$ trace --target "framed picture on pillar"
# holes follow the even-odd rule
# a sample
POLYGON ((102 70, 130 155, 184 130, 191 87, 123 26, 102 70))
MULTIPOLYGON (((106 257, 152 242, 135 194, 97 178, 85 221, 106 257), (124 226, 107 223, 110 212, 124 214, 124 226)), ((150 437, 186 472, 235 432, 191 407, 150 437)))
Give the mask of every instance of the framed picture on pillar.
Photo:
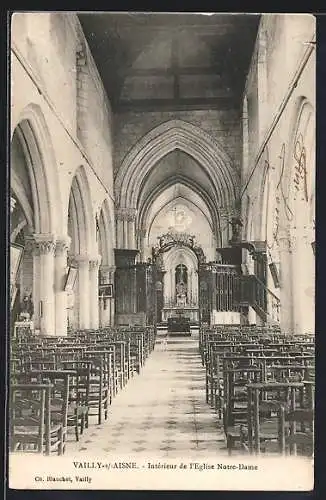
POLYGON ((111 284, 107 284, 105 285, 100 285, 99 290, 99 296, 105 298, 112 298, 113 296, 113 285, 111 284))
POLYGON ((271 273, 275 288, 279 288, 280 286, 279 267, 279 263, 270 262, 269 267, 271 273))
POLYGON ((16 285, 15 284, 11 284, 10 287, 10 308, 12 309, 14 305, 16 298, 18 289, 16 285))
POLYGON ((24 249, 24 247, 20 245, 15 244, 11 244, 10 247, 10 283, 13 284, 17 281, 17 278, 21 262, 24 249))
POLYGON ((69 267, 68 270, 67 274, 66 279, 64 290, 68 292, 72 292, 75 286, 77 275, 78 270, 74 267, 69 267))

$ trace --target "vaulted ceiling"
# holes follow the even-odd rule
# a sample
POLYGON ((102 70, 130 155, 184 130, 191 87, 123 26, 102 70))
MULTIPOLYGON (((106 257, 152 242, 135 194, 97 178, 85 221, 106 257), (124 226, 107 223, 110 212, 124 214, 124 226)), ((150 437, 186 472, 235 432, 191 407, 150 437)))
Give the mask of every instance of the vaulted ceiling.
POLYGON ((198 14, 116 13, 80 13, 79 18, 114 111, 132 110, 181 109, 195 109, 208 107, 229 108, 239 105, 254 46, 260 16, 248 14, 226 14, 202 15, 198 14))

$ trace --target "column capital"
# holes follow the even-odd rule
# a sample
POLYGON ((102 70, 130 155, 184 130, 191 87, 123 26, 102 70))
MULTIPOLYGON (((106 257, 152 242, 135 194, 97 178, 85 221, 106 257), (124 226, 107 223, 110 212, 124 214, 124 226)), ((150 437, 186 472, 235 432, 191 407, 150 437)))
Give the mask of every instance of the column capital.
POLYGON ((115 212, 116 218, 118 220, 122 220, 130 222, 132 222, 136 220, 137 213, 137 209, 132 207, 118 207, 115 212))
POLYGON ((79 268, 85 266, 89 266, 90 257, 86 254, 77 254, 79 255, 74 255, 70 256, 70 260, 71 264, 79 268))
POLYGON ((38 233, 26 237, 26 243, 27 249, 32 251, 35 256, 45 255, 49 254, 54 253, 56 244, 56 237, 54 234, 42 233, 44 234, 38 233))
POLYGON ((71 238, 67 235, 62 236, 58 237, 57 237, 55 249, 55 255, 57 256, 61 255, 69 250, 71 242, 71 238))
POLYGON ((101 263, 102 258, 99 254, 98 256, 93 256, 89 258, 89 266, 90 270, 94 270, 98 269, 101 263))
POLYGON ((101 271, 105 273, 114 273, 116 269, 116 266, 110 265, 101 265, 100 268, 101 271))
POLYGON ((239 217, 239 211, 236 207, 231 205, 229 206, 223 205, 225 206, 219 206, 218 208, 218 212, 219 216, 222 221, 230 221, 232 217, 239 217))

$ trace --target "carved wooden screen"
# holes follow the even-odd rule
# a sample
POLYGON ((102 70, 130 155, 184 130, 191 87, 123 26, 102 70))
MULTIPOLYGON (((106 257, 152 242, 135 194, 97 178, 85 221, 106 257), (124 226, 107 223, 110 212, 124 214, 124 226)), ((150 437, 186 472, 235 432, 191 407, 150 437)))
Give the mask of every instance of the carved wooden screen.
POLYGON ((136 294, 136 285, 135 281, 136 276, 135 271, 135 267, 128 267, 124 268, 117 268, 115 275, 115 298, 116 314, 129 314, 137 312, 137 305, 135 304, 136 294))
POLYGON ((208 269, 206 264, 200 264, 198 273, 199 275, 199 306, 200 320, 203 322, 210 323, 210 320, 212 308, 212 300, 211 293, 212 285, 211 281, 212 277, 211 271, 208 269))
POLYGON ((213 282, 213 294, 215 295, 216 301, 214 309, 218 311, 238 311, 239 297, 239 284, 237 268, 234 266, 222 265, 218 265, 214 268, 213 275, 214 275, 213 282))
POLYGON ((159 324, 162 320, 162 312, 164 305, 164 271, 157 269, 156 272, 155 282, 156 294, 156 320, 159 324))
POLYGON ((142 263, 126 267, 116 269, 115 279, 116 297, 116 313, 122 315, 144 313, 146 316, 146 324, 154 324, 156 316, 155 312, 156 308, 155 271, 155 266, 148 264, 142 263))

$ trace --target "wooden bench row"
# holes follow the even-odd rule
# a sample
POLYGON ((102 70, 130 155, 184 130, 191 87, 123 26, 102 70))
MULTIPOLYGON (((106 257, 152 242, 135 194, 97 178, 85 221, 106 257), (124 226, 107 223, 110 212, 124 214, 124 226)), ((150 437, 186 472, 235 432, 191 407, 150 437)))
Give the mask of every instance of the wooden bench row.
POLYGON ((131 377, 140 372, 154 346, 155 337, 152 330, 143 331, 138 330, 91 332, 75 332, 67 337, 42 337, 20 340, 12 345, 10 379, 10 448, 12 452, 35 452, 49 454, 53 452, 63 454, 65 450, 68 428, 73 426, 77 441, 90 424, 90 417, 95 416, 99 425, 108 418, 110 406, 115 396, 127 383, 131 377))
POLYGON ((309 455, 313 454, 314 432, 314 365, 315 361, 314 348, 314 339, 310 336, 284 336, 278 333, 259 332, 254 328, 243 333, 230 328, 220 329, 216 331, 206 331, 201 339, 200 350, 206 370, 206 400, 215 410, 223 425, 229 453, 237 446, 250 453, 260 453, 272 451, 283 454, 297 452, 309 455))

